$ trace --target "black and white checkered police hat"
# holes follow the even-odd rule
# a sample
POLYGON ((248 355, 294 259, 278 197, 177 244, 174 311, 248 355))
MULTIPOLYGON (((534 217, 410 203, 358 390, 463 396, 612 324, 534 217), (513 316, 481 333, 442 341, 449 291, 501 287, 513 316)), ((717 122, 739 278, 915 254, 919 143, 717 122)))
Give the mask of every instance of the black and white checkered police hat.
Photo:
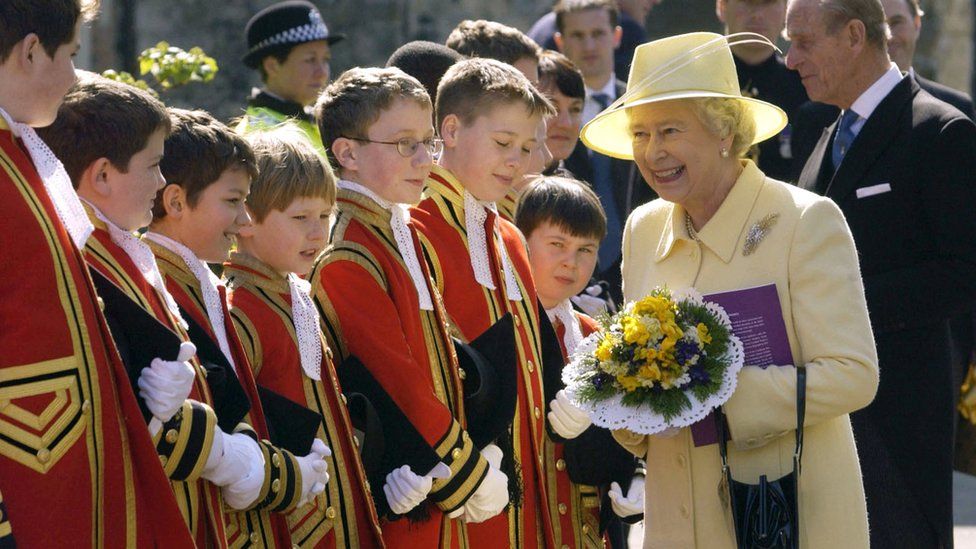
POLYGON ((279 46, 300 44, 313 41, 326 40, 330 45, 343 39, 344 35, 330 33, 317 8, 310 2, 303 0, 288 0, 265 8, 251 18, 245 29, 248 47, 248 52, 243 58, 244 64, 255 70, 269 51, 279 46))

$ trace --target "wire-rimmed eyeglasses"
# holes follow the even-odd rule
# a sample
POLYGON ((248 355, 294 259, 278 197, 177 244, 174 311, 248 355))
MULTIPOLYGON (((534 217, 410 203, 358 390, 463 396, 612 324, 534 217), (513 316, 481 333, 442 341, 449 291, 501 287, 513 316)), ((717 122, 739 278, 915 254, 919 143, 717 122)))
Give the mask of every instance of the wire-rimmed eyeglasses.
POLYGON ((423 145, 432 157, 438 156, 443 150, 444 143, 442 139, 432 137, 424 140, 418 140, 414 138, 402 138, 396 141, 378 141, 365 138, 351 137, 345 137, 348 139, 368 143, 395 145, 398 153, 403 157, 410 158, 415 155, 420 145, 423 145))

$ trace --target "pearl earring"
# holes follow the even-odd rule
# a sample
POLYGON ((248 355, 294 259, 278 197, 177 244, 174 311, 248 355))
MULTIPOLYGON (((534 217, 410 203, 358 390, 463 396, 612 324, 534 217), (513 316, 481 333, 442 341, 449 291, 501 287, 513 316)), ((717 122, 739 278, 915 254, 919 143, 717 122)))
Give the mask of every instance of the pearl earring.
POLYGON ((723 158, 728 158, 729 156, 729 151, 728 149, 723 147, 720 151, 720 156, 723 158))

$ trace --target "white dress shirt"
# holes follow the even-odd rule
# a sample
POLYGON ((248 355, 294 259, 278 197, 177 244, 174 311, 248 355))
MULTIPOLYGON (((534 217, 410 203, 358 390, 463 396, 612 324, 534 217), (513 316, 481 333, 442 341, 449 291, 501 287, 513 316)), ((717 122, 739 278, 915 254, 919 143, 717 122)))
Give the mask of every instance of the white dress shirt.
POLYGON ((873 84, 855 100, 850 109, 858 115, 857 120, 852 124, 851 129, 854 135, 857 136, 875 109, 903 79, 904 75, 893 61, 891 63, 889 69, 873 84))

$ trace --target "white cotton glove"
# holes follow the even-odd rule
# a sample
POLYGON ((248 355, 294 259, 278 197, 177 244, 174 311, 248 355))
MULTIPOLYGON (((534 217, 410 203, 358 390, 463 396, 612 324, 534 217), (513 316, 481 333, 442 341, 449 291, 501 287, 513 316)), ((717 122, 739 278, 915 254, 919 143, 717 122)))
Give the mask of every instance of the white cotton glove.
POLYGON ((393 512, 399 515, 404 515, 424 501, 432 488, 434 478, 450 478, 451 471, 444 463, 438 463, 426 476, 420 476, 414 473, 409 465, 404 465, 394 470, 386 476, 386 480, 383 489, 390 507, 393 512))
POLYGON ((196 348, 192 342, 182 342, 177 359, 173 361, 166 361, 159 358, 153 359, 149 367, 143 369, 137 383, 139 388, 139 393, 153 417, 163 423, 171 419, 189 396, 196 375, 194 369, 188 362, 196 352, 196 348))
POLYGON ((602 293, 602 289, 599 283, 586 288, 580 294, 570 297, 571 302, 581 309, 587 315, 595 318, 607 312, 607 302, 598 296, 602 293))
POLYGON ((608 495, 611 502, 612 509, 617 516, 623 518, 627 518, 644 513, 644 477, 640 476, 635 476, 632 480, 629 488, 625 497, 622 493, 620 485, 616 482, 612 482, 608 495))
POLYGON ((508 486, 508 477, 500 469, 503 453, 495 444, 490 444, 480 451, 489 464, 488 471, 481 484, 464 505, 463 520, 467 523, 477 523, 485 521, 499 514, 509 502, 508 486))
POLYGON ((246 478, 251 472, 260 468, 263 477, 264 457, 258 443, 243 433, 229 434, 216 430, 210 454, 202 472, 201 476, 218 486, 226 486, 246 478))
POLYGON ((556 393, 556 398, 550 402, 550 411, 547 415, 552 429, 560 436, 566 439, 572 439, 577 437, 585 431, 592 423, 587 413, 573 404, 565 394, 565 390, 561 390, 556 393))
POLYGON ((324 491, 325 485, 329 482, 328 465, 326 458, 332 455, 330 448, 320 439, 314 439, 309 455, 296 458, 300 467, 302 478, 301 496, 298 506, 303 505, 324 491))

